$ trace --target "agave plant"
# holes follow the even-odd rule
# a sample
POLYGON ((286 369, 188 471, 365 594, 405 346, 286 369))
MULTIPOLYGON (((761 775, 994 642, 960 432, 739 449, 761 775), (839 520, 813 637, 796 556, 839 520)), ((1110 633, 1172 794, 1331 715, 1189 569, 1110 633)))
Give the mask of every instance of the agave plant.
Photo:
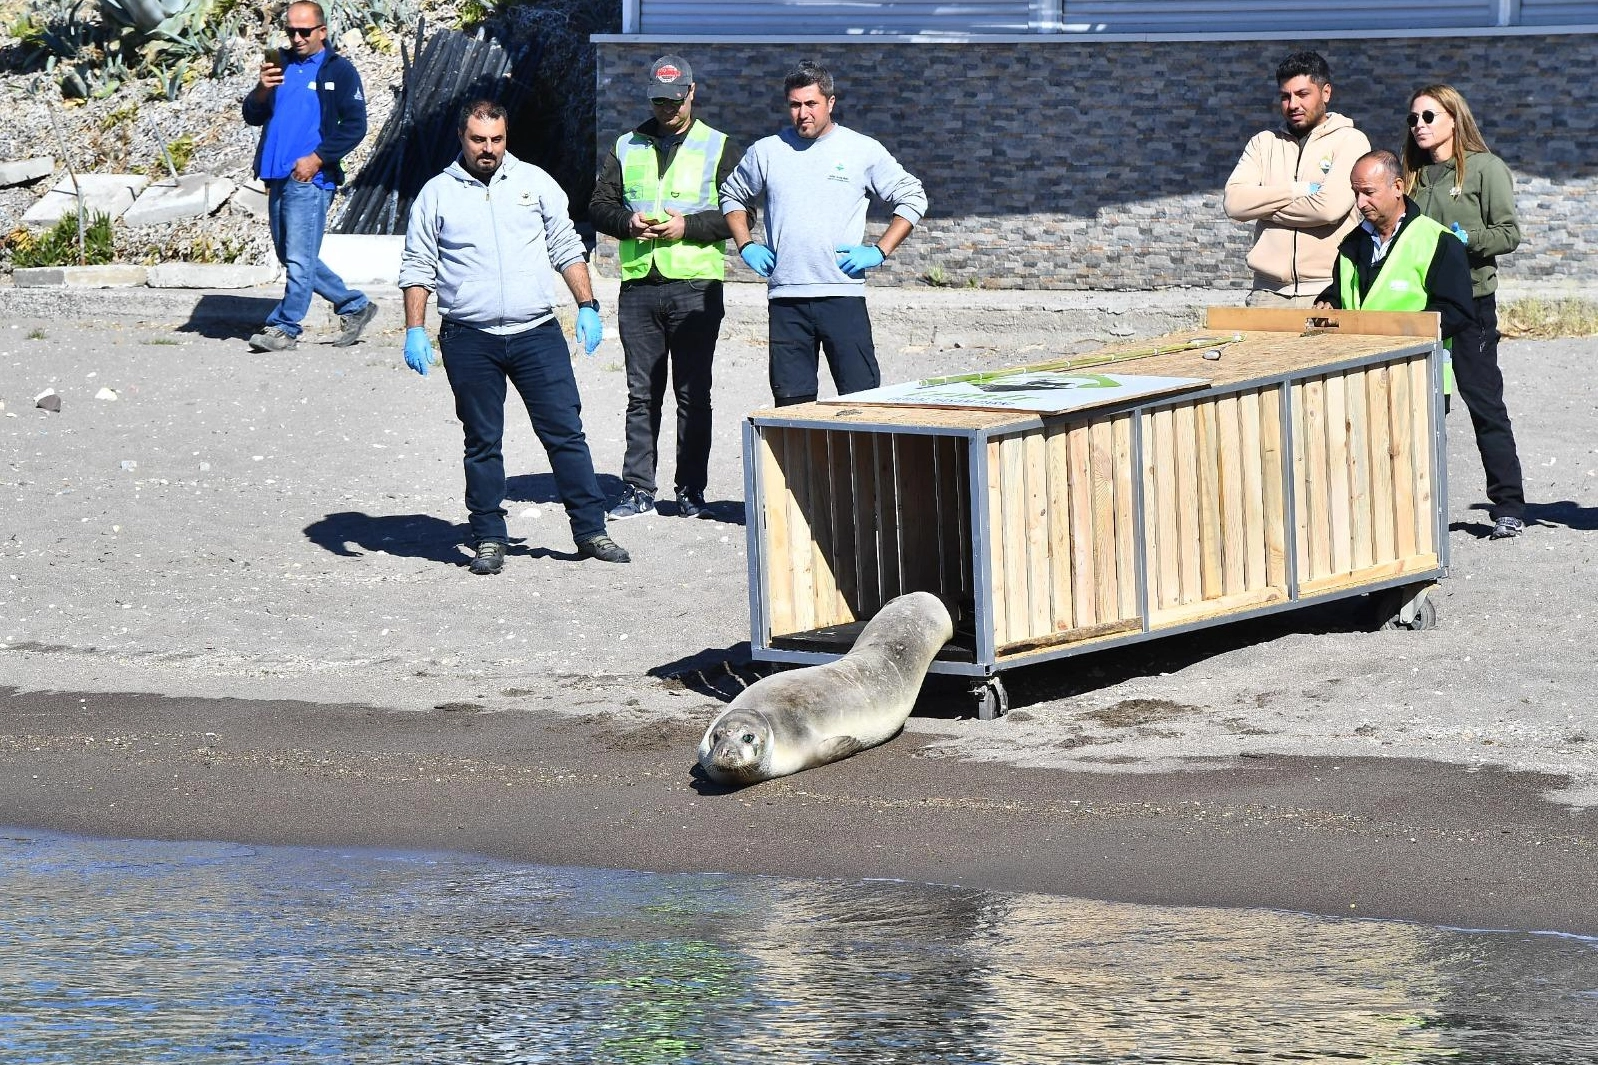
POLYGON ((146 34, 153 33, 168 19, 183 12, 186 8, 202 6, 203 0, 99 0, 100 10, 104 16, 146 34))

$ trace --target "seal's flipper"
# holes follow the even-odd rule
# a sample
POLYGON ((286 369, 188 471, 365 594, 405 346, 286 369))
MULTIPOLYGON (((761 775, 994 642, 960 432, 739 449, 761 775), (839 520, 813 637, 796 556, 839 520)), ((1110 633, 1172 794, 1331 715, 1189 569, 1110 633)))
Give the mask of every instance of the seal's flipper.
POLYGON ((864 749, 865 745, 857 737, 845 735, 828 738, 817 745, 816 760, 818 764, 825 764, 846 758, 864 749))

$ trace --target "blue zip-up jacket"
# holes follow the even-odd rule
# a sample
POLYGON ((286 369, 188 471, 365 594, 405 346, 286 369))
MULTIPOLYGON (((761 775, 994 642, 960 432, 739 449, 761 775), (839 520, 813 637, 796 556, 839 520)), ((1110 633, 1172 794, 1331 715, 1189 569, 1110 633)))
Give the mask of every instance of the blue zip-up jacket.
MULTIPOLYGON (((365 138, 368 127, 366 105, 361 79, 353 63, 329 49, 318 76, 317 93, 320 110, 320 141, 315 150, 324 163, 320 173, 336 186, 345 181, 341 160, 365 138)), ((246 125, 264 127, 272 117, 275 92, 271 93, 263 104, 254 102, 253 91, 243 99, 242 114, 246 125)), ((264 132, 257 145, 254 162, 254 172, 259 178, 261 169, 261 155, 265 139, 264 132)))
POLYGON ((584 259, 584 247, 568 215, 568 198, 546 171, 507 152, 487 184, 468 172, 458 159, 423 186, 410 211, 398 283, 401 288, 422 287, 435 293, 442 318, 495 334, 513 334, 536 326, 552 316, 556 298, 555 277, 543 267, 544 262, 558 272, 584 259))

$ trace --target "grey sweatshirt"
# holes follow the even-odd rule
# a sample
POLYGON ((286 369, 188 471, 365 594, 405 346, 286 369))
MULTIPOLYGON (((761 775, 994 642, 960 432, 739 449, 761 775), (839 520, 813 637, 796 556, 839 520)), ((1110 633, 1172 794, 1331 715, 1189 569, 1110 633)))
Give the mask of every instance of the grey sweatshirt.
POLYGON ((824 136, 806 141, 789 128, 755 143, 720 188, 722 212, 749 210, 764 196, 767 242, 777 260, 768 284, 768 298, 863 296, 864 280, 851 279, 838 268, 836 247, 863 243, 869 194, 874 194, 913 224, 920 222, 929 204, 921 182, 906 171, 878 141, 836 124, 824 136))
POLYGON ((543 267, 546 262, 558 272, 583 258, 584 247, 569 218, 567 196, 546 172, 507 153, 487 185, 464 169, 459 159, 424 185, 410 212, 399 278, 400 288, 419 286, 436 292, 440 314, 445 319, 500 335, 522 332, 551 317, 556 298, 555 276, 543 267))

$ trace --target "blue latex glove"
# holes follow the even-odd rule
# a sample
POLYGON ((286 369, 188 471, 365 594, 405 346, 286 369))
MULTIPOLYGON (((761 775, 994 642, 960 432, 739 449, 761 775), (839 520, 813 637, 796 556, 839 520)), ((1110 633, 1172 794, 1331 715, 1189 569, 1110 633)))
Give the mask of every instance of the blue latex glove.
POLYGON ((601 342, 603 334, 601 319, 598 312, 590 307, 578 307, 575 332, 577 341, 583 346, 586 355, 592 356, 601 342))
POLYGON ((864 277, 867 270, 881 265, 886 258, 875 245, 840 245, 834 249, 839 256, 838 265, 841 271, 851 278, 860 279, 864 277))
POLYGON ((1456 221, 1449 226, 1450 230, 1460 241, 1468 246, 1469 239, 1467 233, 1461 225, 1456 221))
POLYGON ((425 327, 407 327, 405 339, 404 356, 406 364, 420 375, 426 376, 434 360, 433 351, 425 327))
POLYGON ((757 242, 752 242, 745 245, 740 251, 740 257, 759 277, 766 278, 770 276, 775 266, 775 256, 769 247, 757 242))

